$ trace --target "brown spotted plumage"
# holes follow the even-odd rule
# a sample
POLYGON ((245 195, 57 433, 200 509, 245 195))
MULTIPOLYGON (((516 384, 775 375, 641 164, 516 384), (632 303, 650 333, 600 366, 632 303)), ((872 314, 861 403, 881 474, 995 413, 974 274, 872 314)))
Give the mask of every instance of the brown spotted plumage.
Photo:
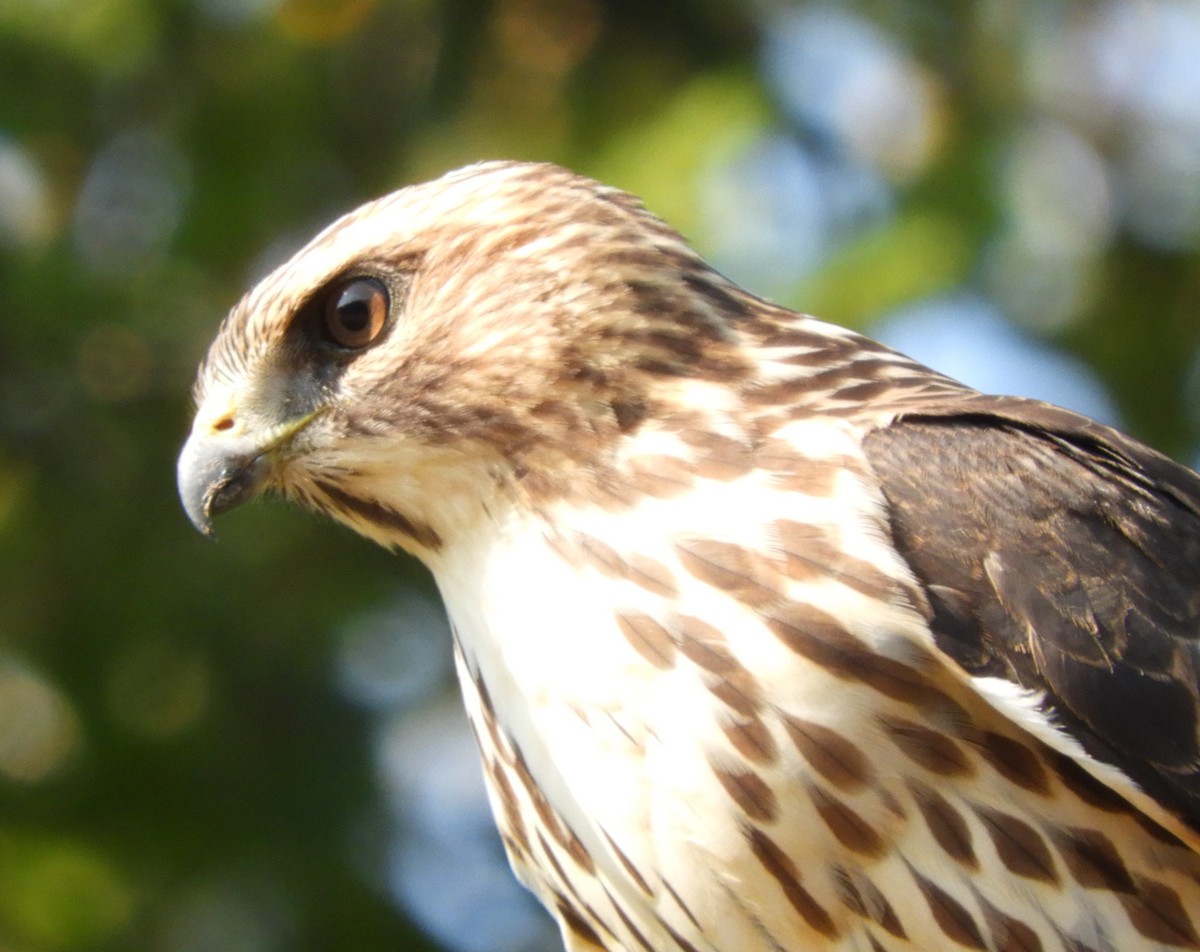
POLYGON ((1052 406, 982 395, 855 334, 766 303, 723 279, 632 197, 552 166, 493 162, 373 202, 337 221, 230 312, 198 376, 196 421, 178 467, 182 500, 197 527, 268 486, 423 560, 435 574, 454 624, 459 674, 497 821, 515 870, 558 920, 569 949, 728 952, 787 950, 1058 952, 1200 949, 1200 478, 1114 431, 1052 406))

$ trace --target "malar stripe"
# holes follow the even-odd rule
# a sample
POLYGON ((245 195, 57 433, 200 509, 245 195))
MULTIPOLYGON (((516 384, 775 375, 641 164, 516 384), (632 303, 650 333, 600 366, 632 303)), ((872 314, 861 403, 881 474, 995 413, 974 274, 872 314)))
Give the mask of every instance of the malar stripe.
POLYGON ((799 872, 790 857, 764 832, 754 827, 747 827, 745 834, 753 853, 763 867, 778 884, 792 907, 810 927, 828 939, 839 939, 839 931, 832 917, 801 884, 799 872))
POLYGON ((416 521, 376 501, 364 499, 353 495, 332 483, 317 481, 316 486, 337 506, 358 516, 373 525, 403 534, 425 548, 434 551, 440 550, 444 544, 438 532, 430 526, 416 521))

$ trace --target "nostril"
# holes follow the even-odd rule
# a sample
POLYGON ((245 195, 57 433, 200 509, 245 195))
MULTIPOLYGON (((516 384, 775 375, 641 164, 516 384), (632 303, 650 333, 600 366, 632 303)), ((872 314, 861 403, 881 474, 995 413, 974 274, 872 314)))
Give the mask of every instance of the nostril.
POLYGON ((234 419, 230 416, 225 416, 216 421, 213 425, 213 430, 217 432, 222 432, 227 431, 234 427, 235 423, 234 419))

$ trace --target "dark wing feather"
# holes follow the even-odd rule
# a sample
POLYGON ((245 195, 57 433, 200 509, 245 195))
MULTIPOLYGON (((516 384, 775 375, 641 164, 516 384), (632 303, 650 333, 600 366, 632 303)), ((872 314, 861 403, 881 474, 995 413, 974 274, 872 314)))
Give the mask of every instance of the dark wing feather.
POLYGON ((931 623, 937 643, 970 674, 1002 676, 1043 692, 1058 721, 1093 756, 1121 768, 1144 791, 1194 829, 1200 827, 1200 477, 1125 436, 1068 412, 1022 400, 979 397, 943 414, 925 412, 904 416, 866 436, 865 449, 890 505, 894 542, 926 589, 933 612, 931 623))

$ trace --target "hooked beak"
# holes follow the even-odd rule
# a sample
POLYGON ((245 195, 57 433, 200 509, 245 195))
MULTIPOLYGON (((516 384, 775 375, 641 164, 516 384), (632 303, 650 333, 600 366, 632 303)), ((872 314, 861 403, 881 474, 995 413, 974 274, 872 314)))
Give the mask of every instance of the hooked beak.
POLYGON ((192 524, 204 535, 212 536, 212 518, 253 498, 269 484, 274 473, 279 451, 322 413, 322 409, 276 427, 265 434, 245 434, 231 423, 232 417, 225 414, 216 425, 204 423, 199 417, 179 456, 177 467, 177 485, 183 507, 192 524))

